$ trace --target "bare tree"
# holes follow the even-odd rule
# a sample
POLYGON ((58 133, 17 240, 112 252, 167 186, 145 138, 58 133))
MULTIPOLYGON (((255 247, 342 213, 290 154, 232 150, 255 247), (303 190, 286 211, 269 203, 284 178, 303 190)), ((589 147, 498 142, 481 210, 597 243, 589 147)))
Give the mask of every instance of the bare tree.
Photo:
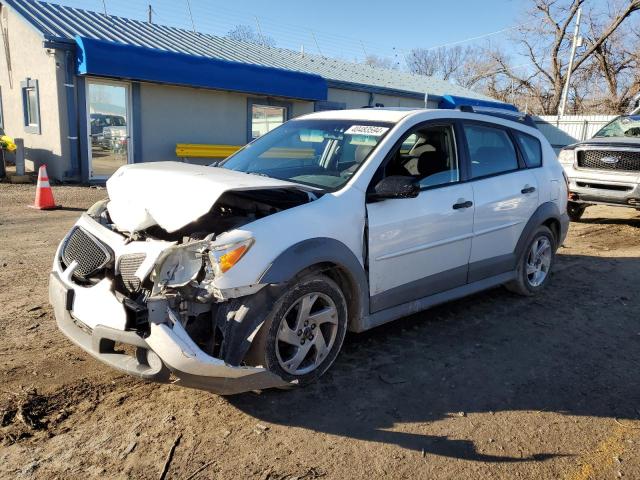
MULTIPOLYGON (((634 96, 640 92, 640 38, 636 30, 629 28, 619 28, 604 42, 594 51, 592 60, 584 70, 591 84, 596 83, 593 96, 598 95, 602 100, 599 110, 603 113, 619 113, 626 110, 634 96)), ((602 29, 602 19, 590 17, 589 21, 588 38, 595 38, 602 29)))
MULTIPOLYGON (((502 75, 520 89, 525 90, 530 97, 536 99, 539 111, 546 114, 555 114, 558 110, 567 74, 567 67, 572 35, 572 26, 580 7, 592 7, 586 16, 593 16, 593 3, 587 3, 587 0, 531 0, 533 4, 514 39, 521 48, 521 52, 529 61, 527 65, 514 66, 512 61, 502 52, 494 50, 490 56, 499 67, 497 75, 502 75)), ((574 71, 579 71, 587 66, 596 54, 606 48, 607 43, 631 14, 640 9, 640 0, 625 0, 612 7, 607 19, 596 27, 586 39, 586 47, 577 54, 574 64, 574 71)))
POLYGON ((466 47, 457 46, 453 47, 442 47, 434 49, 427 49, 417 48, 410 51, 405 60, 408 68, 412 73, 435 77, 454 83, 467 88, 479 88, 498 68, 493 60, 489 59, 482 47, 466 47))
POLYGON ((269 36, 259 34, 254 28, 248 25, 238 25, 228 32, 227 31, 226 37, 234 40, 268 46, 273 48, 276 44, 275 40, 269 36))
POLYGON ((367 55, 364 61, 365 64, 377 68, 392 69, 394 70, 398 68, 398 64, 390 57, 383 57, 372 54, 367 55))

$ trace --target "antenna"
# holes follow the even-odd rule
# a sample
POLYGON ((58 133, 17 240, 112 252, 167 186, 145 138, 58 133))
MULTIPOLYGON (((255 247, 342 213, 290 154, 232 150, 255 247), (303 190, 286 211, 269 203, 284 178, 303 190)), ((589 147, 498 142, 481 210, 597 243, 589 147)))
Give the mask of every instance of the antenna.
POLYGON ((153 14, 153 10, 151 4, 149 4, 148 7, 148 23, 153 23, 152 14, 153 14))
POLYGON ((104 13, 107 17, 108 15, 106 4, 106 0, 102 0, 104 12, 104 13))
POLYGON ((317 49, 322 57, 323 55, 322 50, 321 50, 316 37, 313 31, 311 31, 311 34, 316 45, 317 49))
POLYGON ((264 37, 262 33, 261 26, 259 20, 257 16, 253 17, 255 18, 257 29, 260 39, 261 45, 265 46, 265 41, 264 37))
POLYGON ((368 56, 367 51, 366 51, 364 43, 363 43, 362 40, 359 41, 365 56, 365 60, 368 56))
POLYGON ((196 29, 192 13, 190 2, 190 0, 186 0, 188 11, 190 18, 192 26, 193 32, 196 32, 196 29))

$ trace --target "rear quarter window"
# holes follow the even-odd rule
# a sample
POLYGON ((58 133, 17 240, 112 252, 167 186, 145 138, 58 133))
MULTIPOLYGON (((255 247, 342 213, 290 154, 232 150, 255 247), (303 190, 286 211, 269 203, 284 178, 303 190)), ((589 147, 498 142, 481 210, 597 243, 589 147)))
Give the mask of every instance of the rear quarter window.
POLYGON ((528 168, 534 168, 542 166, 542 147, 540 141, 536 138, 530 135, 518 131, 514 131, 516 139, 528 168))

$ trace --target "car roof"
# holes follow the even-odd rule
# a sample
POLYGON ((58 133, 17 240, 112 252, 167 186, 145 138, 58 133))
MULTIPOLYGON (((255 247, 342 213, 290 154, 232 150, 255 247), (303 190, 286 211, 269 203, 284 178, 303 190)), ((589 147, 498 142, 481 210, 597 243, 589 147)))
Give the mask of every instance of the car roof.
POLYGON ((425 112, 427 109, 413 108, 401 108, 403 107, 383 108, 378 107, 374 108, 364 108, 341 110, 332 110, 312 113, 299 118, 307 119, 340 120, 349 120, 372 121, 391 122, 396 123, 411 114, 417 112, 425 112))
POLYGON ((341 110, 332 110, 308 114, 297 118, 307 120, 347 120, 398 123, 405 118, 416 116, 432 116, 424 114, 437 114, 444 117, 483 121, 531 132, 531 130, 539 131, 534 125, 517 121, 516 117, 511 118, 498 111, 494 113, 489 113, 481 111, 469 112, 454 109, 391 107, 377 107, 373 108, 364 108, 341 110))

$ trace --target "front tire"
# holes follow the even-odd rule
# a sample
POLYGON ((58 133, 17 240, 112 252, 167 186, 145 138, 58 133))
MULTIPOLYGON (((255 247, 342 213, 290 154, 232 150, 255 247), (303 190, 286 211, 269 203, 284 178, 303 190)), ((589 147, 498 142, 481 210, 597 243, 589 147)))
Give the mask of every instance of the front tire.
POLYGON ((567 212, 569 217, 572 222, 579 222, 581 219, 586 209, 586 205, 574 202, 568 202, 567 207, 567 212))
POLYGON ((325 275, 313 275, 301 279, 291 286, 276 302, 262 329, 262 333, 258 347, 258 352, 268 370, 294 385, 302 386, 313 382, 326 372, 336 359, 341 348, 346 334, 348 317, 345 297, 337 284, 325 275))
POLYGON ((518 262, 516 273, 516 279, 505 285, 510 291, 521 295, 528 296, 535 295, 545 287, 549 280, 551 270, 555 260, 556 244, 556 240, 554 235, 548 227, 541 225, 535 232, 518 262))

